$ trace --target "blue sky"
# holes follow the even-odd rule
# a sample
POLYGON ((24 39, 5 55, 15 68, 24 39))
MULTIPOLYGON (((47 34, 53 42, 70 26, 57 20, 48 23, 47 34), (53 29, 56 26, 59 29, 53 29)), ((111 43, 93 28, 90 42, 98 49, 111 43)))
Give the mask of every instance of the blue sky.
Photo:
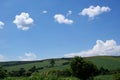
POLYGON ((0 5, 0 57, 0 61, 26 60, 33 60, 51 58, 62 57, 66 57, 81 56, 85 57, 90 56, 109 55, 113 55, 117 56, 120 55, 120 29, 119 31, 120 23, 120 18, 119 14, 120 14, 119 6, 120 1, 118 0, 66 0, 60 1, 62 0, 52 0, 54 1, 46 0, 19 0, 21 1, 15 0, 1 0, 0 5))

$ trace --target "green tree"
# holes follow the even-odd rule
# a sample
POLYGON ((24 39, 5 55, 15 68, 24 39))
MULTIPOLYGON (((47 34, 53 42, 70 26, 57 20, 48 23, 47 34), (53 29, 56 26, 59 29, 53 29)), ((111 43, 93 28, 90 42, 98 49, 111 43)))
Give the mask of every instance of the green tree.
POLYGON ((96 66, 92 63, 88 61, 86 61, 82 58, 77 56, 72 59, 70 64, 73 76, 77 77, 82 80, 86 80, 93 77, 96 73, 98 70, 96 66))
POLYGON ((1 67, 0 68, 0 80, 6 77, 7 75, 7 71, 5 70, 1 67))
POLYGON ((28 70, 31 71, 33 73, 34 72, 38 72, 37 68, 35 67, 37 66, 34 66, 28 70))
POLYGON ((20 68, 19 72, 18 70, 19 76, 25 76, 25 74, 26 70, 24 68, 20 68))
POLYGON ((53 59, 50 60, 51 67, 54 67, 55 63, 55 60, 53 59))
POLYGON ((99 74, 103 75, 108 74, 109 74, 109 70, 102 67, 99 69, 99 74))

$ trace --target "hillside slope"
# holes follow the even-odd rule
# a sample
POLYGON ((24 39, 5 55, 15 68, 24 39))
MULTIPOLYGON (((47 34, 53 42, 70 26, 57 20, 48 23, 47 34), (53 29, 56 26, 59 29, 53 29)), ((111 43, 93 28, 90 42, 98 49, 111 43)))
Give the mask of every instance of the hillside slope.
MULTIPOLYGON (((43 60, 37 61, 21 61, 7 62, 0 62, 1 67, 2 66, 9 71, 21 69, 19 68, 25 68, 27 70, 34 66, 38 67, 36 68, 42 68, 40 67, 44 68, 39 70, 39 71, 43 71, 53 69, 63 69, 71 67, 69 65, 69 61, 70 63, 71 58, 58 58, 54 59, 55 61, 55 66, 53 67, 49 67, 50 65, 50 59, 43 60)), ((120 57, 108 56, 98 56, 94 57, 89 57, 85 58, 85 59, 90 61, 94 63, 98 68, 103 67, 110 70, 120 69, 120 57)))

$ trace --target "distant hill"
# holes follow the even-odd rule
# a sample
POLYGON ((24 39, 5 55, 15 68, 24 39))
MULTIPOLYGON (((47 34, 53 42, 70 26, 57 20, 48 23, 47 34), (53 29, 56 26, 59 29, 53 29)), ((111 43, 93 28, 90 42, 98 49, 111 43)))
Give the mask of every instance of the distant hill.
MULTIPOLYGON (((39 70, 40 71, 44 71, 52 69, 60 69, 58 70, 63 69, 71 67, 69 65, 69 61, 70 63, 71 58, 56 58, 54 59, 56 64, 55 65, 54 67, 50 67, 50 59, 41 60, 35 61, 18 61, 4 62, 0 62, 1 67, 2 66, 9 71, 21 69, 19 68, 25 68, 27 70, 34 66, 36 66, 39 70)), ((93 57, 86 57, 85 60, 88 60, 94 63, 98 68, 103 67, 110 70, 120 69, 120 56, 117 57, 113 56, 97 56, 93 57)))

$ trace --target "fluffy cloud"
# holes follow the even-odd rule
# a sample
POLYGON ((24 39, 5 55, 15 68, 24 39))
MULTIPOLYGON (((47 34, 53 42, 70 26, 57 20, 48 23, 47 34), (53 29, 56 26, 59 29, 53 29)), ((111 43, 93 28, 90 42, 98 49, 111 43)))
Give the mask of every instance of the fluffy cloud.
POLYGON ((63 23, 66 24, 72 24, 73 22, 74 21, 66 18, 65 17, 65 16, 61 14, 58 14, 54 15, 54 17, 55 21, 61 24, 63 23))
POLYGON ((16 15, 15 17, 15 21, 14 19, 13 23, 16 24, 18 29, 24 30, 28 30, 32 25, 34 21, 32 18, 30 18, 29 14, 24 12, 23 11, 20 15, 16 15))
POLYGON ((0 23, 0 29, 3 29, 4 24, 1 20, 0 23))
POLYGON ((90 6, 89 8, 85 8, 82 10, 83 11, 78 14, 85 16, 87 15, 89 18, 94 18, 96 16, 105 12, 109 12, 111 9, 108 7, 103 6, 103 7, 98 6, 94 7, 95 6, 90 6))
POLYGON ((92 49, 89 50, 76 53, 74 53, 66 54, 65 57, 69 57, 78 56, 86 57, 93 56, 120 56, 120 45, 118 45, 117 46, 116 41, 112 40, 106 40, 106 42, 105 42, 101 40, 97 40, 95 45, 94 45, 92 49))
POLYGON ((47 12, 47 10, 42 11, 43 14, 46 14, 47 12))
POLYGON ((20 55, 19 59, 23 61, 27 61, 36 60, 37 58, 36 54, 29 52, 30 53, 25 53, 25 55, 21 57, 20 55))
POLYGON ((69 10, 66 16, 68 16, 72 14, 72 12, 73 11, 69 10))

